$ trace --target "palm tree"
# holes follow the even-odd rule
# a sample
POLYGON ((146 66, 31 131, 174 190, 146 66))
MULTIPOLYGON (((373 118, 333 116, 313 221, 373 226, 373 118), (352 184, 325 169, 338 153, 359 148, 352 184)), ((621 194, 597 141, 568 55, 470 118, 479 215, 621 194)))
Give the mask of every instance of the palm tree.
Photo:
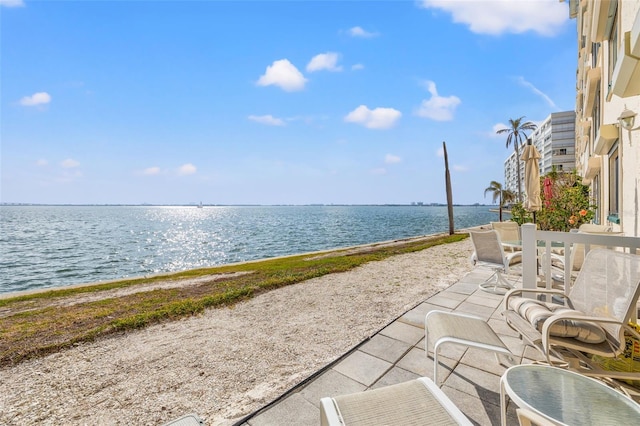
POLYGON ((523 144, 523 140, 526 140, 526 135, 525 130, 534 130, 538 127, 535 123, 528 121, 523 123, 524 116, 516 119, 509 119, 510 128, 499 129, 496 134, 509 133, 506 142, 506 148, 508 148, 512 142, 513 144, 516 155, 516 163, 518 190, 518 202, 522 201, 521 179, 520 166, 520 154, 519 147, 523 144))
POLYGON ((499 221, 502 221, 502 210, 504 205, 508 202, 512 202, 515 198, 515 194, 511 191, 507 189, 503 189, 502 184, 496 181, 491 181, 490 186, 485 189, 484 194, 486 198, 488 191, 492 193, 493 204, 499 199, 499 221))

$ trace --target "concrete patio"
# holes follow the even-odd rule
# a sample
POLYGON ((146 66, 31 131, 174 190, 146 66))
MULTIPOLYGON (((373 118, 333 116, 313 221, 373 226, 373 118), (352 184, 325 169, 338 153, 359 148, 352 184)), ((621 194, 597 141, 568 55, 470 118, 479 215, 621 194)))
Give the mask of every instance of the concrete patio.
MULTIPOLYGON (((288 425, 318 425, 320 421, 320 398, 368 390, 402 382, 423 376, 433 378, 433 362, 432 345, 427 358, 424 348, 424 325, 426 313, 433 310, 451 311, 472 314, 485 319, 514 355, 515 363, 528 362, 537 355, 531 348, 525 348, 516 333, 507 326, 500 313, 502 297, 479 290, 478 284, 486 279, 492 272, 480 267, 473 270, 452 286, 434 295, 402 315, 356 348, 267 406, 236 423, 245 426, 288 425)), ((495 425, 500 423, 500 402, 499 379, 506 368, 498 364, 493 353, 477 349, 445 344, 441 347, 440 356, 439 379, 444 392, 473 423, 480 425, 495 425)), ((518 424, 514 407, 511 403, 508 410, 508 424, 518 424)), ((516 286, 520 286, 520 276, 508 276, 516 286)))

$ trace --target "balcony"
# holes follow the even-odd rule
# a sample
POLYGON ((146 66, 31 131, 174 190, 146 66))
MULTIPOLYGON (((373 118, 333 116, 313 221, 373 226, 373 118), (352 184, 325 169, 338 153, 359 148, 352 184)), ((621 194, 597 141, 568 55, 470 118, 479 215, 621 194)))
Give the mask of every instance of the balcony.
POLYGON ((595 94, 596 94, 601 77, 602 73, 600 67, 596 67, 588 70, 586 74, 585 88, 585 107, 582 111, 591 111, 595 100, 595 94))
POLYGON ((578 63, 588 63, 588 53, 586 47, 579 48, 578 63))
POLYGON ((580 89, 581 90, 577 90, 576 97, 576 109, 579 114, 582 110, 584 95, 583 96, 583 91, 580 89))
POLYGON ((624 54, 620 55, 615 67, 612 78, 612 85, 611 92, 616 95, 622 97, 626 97, 640 95, 640 14, 637 14, 632 30, 624 33, 622 50, 624 54))
POLYGON ((616 2, 612 0, 594 0, 592 4, 592 18, 593 18, 590 35, 593 42, 602 42, 605 38, 607 31, 611 24, 616 10, 616 2))
POLYGON ((579 122, 578 127, 576 130, 576 134, 582 136, 589 136, 590 132, 591 124, 592 122, 590 118, 584 118, 579 122))
POLYGON ((589 140, 589 136, 587 135, 584 135, 576 137, 575 152, 580 154, 584 153, 587 149, 589 140))
POLYGON ((602 157, 598 155, 589 158, 588 160, 583 182, 587 184, 598 174, 601 168, 601 161, 602 157))
POLYGON ((640 13, 638 13, 634 22, 634 24, 630 32, 629 39, 630 55, 640 59, 640 13))
POLYGON ((603 124, 599 129, 596 137, 594 150, 595 154, 602 155, 607 155, 613 144, 617 140, 619 136, 619 131, 617 125, 613 124, 603 124))

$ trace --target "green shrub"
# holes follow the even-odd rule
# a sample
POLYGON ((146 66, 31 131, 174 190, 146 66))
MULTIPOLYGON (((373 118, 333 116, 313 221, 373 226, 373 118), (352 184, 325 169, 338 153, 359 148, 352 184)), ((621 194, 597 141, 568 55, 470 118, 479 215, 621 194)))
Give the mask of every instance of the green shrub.
MULTIPOLYGON (((554 170, 541 179, 541 193, 542 209, 535 214, 535 222, 540 230, 562 231, 567 232, 571 229, 577 228, 584 223, 588 223, 594 218, 596 206, 589 195, 589 187, 583 184, 580 176, 575 172, 558 172, 554 170), (544 183, 546 177, 551 181, 551 193, 549 197, 544 190, 544 183)), ((519 224, 534 221, 533 213, 525 210, 520 202, 512 206, 512 219, 519 224)))

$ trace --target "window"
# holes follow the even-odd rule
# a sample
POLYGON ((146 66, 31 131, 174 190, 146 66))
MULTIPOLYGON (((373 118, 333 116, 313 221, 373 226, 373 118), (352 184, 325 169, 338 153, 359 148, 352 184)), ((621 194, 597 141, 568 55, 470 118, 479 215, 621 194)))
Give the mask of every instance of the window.
POLYGON ((608 57, 609 61, 608 66, 608 80, 609 86, 611 85, 613 72, 617 61, 618 45, 617 15, 617 9, 614 15, 610 34, 609 35, 608 57))
POLYGON ((620 176, 619 154, 617 142, 609 155, 609 215, 617 215, 619 212, 619 176, 620 176))
MULTIPOLYGON (((600 85, 597 85, 595 94, 594 99, 594 103, 592 113, 592 122, 591 131, 595 136, 596 134, 595 132, 599 131, 600 127, 601 120, 600 111, 600 98, 601 94, 600 85)), ((594 147, 590 146, 589 154, 593 154, 593 148, 594 147)))
POLYGON ((601 202, 600 187, 600 174, 598 173, 593 179, 591 188, 592 192, 591 195, 594 200, 595 208, 595 214, 593 219, 594 223, 599 224, 601 223, 600 218, 600 206, 601 202))

